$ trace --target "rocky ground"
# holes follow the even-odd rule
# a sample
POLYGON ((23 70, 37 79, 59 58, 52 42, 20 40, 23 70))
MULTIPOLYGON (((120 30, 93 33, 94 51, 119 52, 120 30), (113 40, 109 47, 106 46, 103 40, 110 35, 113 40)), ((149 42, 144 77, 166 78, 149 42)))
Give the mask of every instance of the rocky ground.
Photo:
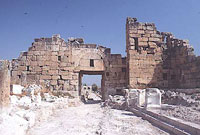
POLYGON ((160 109, 159 114, 172 117, 181 119, 182 120, 183 120, 197 124, 199 124, 200 126, 200 111, 198 111, 190 107, 180 106, 176 106, 170 109, 165 110, 161 110, 160 109))
POLYGON ((165 104, 173 105, 172 107, 168 109, 164 109, 159 111, 159 114, 168 116, 177 118, 194 123, 199 124, 200 124, 200 89, 188 89, 184 90, 180 89, 176 89, 174 90, 170 90, 163 92, 162 97, 162 102, 165 104))
POLYGON ((164 132, 153 126, 148 122, 144 120, 143 120, 139 117, 137 117, 131 113, 126 111, 111 109, 108 107, 101 107, 100 103, 96 104, 91 103, 87 104, 83 104, 77 107, 70 107, 70 108, 57 111, 51 118, 46 121, 39 123, 37 123, 34 127, 29 130, 28 135, 159 135, 165 135, 168 134, 164 132))
POLYGON ((26 135, 27 130, 32 128, 37 122, 44 121, 46 120, 54 114, 54 112, 60 109, 66 109, 71 106, 75 106, 79 104, 80 103, 78 99, 71 99, 67 97, 59 97, 55 96, 50 93, 46 92, 42 92, 42 87, 40 86, 35 85, 31 85, 23 89, 23 93, 21 88, 21 90, 17 91, 19 92, 13 91, 13 93, 10 97, 10 102, 11 102, 10 106, 1 110, 0 111, 0 135, 26 135))

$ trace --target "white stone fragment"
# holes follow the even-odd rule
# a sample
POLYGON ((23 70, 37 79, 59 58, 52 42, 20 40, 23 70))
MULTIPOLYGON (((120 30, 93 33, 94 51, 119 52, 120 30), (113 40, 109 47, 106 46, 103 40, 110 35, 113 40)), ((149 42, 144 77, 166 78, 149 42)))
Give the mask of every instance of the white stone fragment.
POLYGON ((138 90, 138 106, 143 107, 145 106, 145 100, 146 90, 144 89, 142 90, 138 90))
POLYGON ((31 98, 26 96, 24 97, 23 97, 19 100, 19 104, 22 105, 27 105, 31 104, 31 98))
POLYGON ((18 97, 13 95, 11 97, 10 95, 10 100, 11 104, 12 104, 16 105, 19 101, 18 97))
POLYGON ((13 84, 11 88, 13 88, 11 90, 13 94, 22 94, 22 89, 23 91, 24 87, 20 85, 13 84))
POLYGON ((155 88, 147 88, 146 91, 146 99, 145 97, 146 101, 146 104, 145 102, 146 106, 144 107, 149 108, 154 107, 158 108, 156 107, 161 107, 161 93, 159 89, 155 88))

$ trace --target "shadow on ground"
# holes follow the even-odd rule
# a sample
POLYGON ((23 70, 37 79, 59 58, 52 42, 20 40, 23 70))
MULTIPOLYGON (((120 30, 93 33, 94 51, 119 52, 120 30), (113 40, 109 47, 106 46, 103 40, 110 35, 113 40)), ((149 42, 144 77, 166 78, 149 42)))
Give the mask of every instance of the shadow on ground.
POLYGON ((101 100, 89 100, 86 102, 83 103, 85 104, 97 104, 101 102, 101 100))

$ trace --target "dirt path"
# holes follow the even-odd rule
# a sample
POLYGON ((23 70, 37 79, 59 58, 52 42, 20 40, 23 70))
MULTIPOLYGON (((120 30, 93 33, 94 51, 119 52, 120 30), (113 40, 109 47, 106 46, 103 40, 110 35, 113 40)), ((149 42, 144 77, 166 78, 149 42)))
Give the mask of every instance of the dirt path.
POLYGON ((67 109, 59 111, 47 121, 45 122, 40 123, 30 130, 28 134, 31 135, 159 135, 165 135, 168 133, 165 133, 152 125, 146 121, 143 120, 139 117, 134 116, 132 113, 124 111, 119 110, 115 110, 107 108, 101 108, 99 104, 85 104, 87 105, 82 105, 78 107, 71 107, 67 109))

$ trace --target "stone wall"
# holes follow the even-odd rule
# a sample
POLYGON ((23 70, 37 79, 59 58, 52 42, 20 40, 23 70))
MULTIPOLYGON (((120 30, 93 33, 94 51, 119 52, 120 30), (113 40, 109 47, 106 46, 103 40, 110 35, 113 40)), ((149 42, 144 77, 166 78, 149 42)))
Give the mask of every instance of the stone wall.
POLYGON ((9 61, 1 60, 0 61, 0 108, 5 107, 7 107, 9 105, 10 101, 9 97, 10 93, 10 74, 9 65, 9 61))
POLYGON ((189 88, 200 87, 200 57, 196 57, 193 53, 193 48, 190 46, 188 41, 175 38, 171 33, 163 32, 158 31, 153 23, 139 23, 136 18, 127 18, 126 27, 126 47, 127 57, 123 57, 119 54, 111 54, 110 48, 108 48, 94 44, 85 44, 82 38, 69 38, 67 42, 58 35, 55 35, 50 38, 40 38, 35 40, 27 52, 22 52, 18 59, 12 60, 12 69, 11 73, 12 79, 12 84, 20 84, 24 86, 31 84, 39 84, 49 88, 51 91, 64 91, 69 93, 74 96, 80 95, 82 82, 82 77, 84 74, 95 75, 102 75, 102 80, 101 85, 103 93, 113 94, 120 93, 120 90, 125 87, 130 88, 144 88, 148 87, 169 88, 189 88))
POLYGON ((105 86, 108 90, 109 88, 109 93, 110 95, 117 94, 119 93, 120 95, 121 90, 126 87, 127 83, 126 85, 126 57, 123 57, 119 54, 111 54, 109 60, 109 64, 108 62, 107 69, 105 75, 106 77, 105 86))
POLYGON ((35 41, 32 45, 28 50, 27 52, 22 52, 19 57, 19 58, 12 61, 12 73, 11 71, 12 79, 12 84, 19 84, 25 86, 31 84, 40 84, 44 86, 48 87, 52 90, 64 90, 62 89, 76 90, 77 83, 76 81, 78 78, 78 74, 73 72, 73 67, 74 65, 72 61, 72 57, 71 52, 69 48, 67 48, 67 45, 65 41, 57 35, 56 35, 51 38, 45 38, 35 39, 35 41))
POLYGON ((193 53, 193 48, 190 46, 188 41, 175 38, 171 33, 164 32, 160 32, 156 29, 155 24, 151 23, 139 23, 136 18, 127 18, 126 27, 126 41, 127 63, 127 67, 128 69, 127 76, 128 87, 133 88, 160 87, 158 88, 191 88, 200 87, 199 57, 196 57, 193 53))
MULTIPOLYGON (((117 55, 120 57, 115 57, 115 55, 110 54, 110 49, 102 46, 98 46, 95 44, 84 44, 83 39, 79 38, 69 38, 66 43, 59 35, 55 35, 50 38, 45 38, 35 39, 35 41, 32 45, 27 52, 22 52, 18 59, 12 60, 12 84, 19 84, 25 86, 31 84, 39 84, 49 88, 50 90, 54 91, 58 91, 67 92, 74 96, 78 96, 81 89, 82 79, 83 74, 98 75, 102 75, 102 86, 105 91, 108 91, 108 86, 112 86, 113 88, 125 86, 124 85, 125 80, 124 71, 122 73, 122 60, 121 55, 117 55), (116 72, 117 76, 115 77, 110 77, 113 75, 112 72, 116 72), (111 73, 109 77, 105 77, 107 73, 111 73)), ((123 63, 125 66, 126 64, 124 61, 123 63)))

